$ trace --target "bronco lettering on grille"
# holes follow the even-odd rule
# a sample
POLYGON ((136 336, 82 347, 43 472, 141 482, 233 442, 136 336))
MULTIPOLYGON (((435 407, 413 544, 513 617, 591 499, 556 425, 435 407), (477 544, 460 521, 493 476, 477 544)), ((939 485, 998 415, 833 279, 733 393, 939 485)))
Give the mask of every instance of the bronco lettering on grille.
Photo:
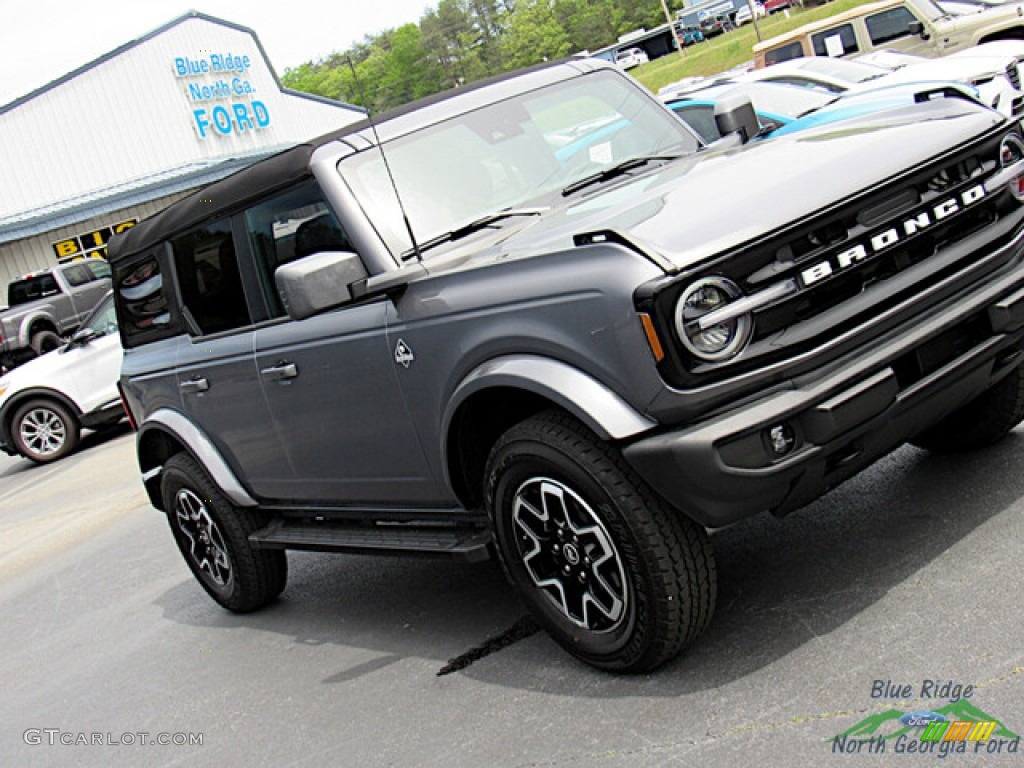
POLYGON ((801 286, 808 287, 844 270, 856 265, 960 212, 985 197, 984 185, 979 184, 964 191, 957 196, 946 199, 874 235, 862 242, 831 255, 802 270, 799 275, 801 286))

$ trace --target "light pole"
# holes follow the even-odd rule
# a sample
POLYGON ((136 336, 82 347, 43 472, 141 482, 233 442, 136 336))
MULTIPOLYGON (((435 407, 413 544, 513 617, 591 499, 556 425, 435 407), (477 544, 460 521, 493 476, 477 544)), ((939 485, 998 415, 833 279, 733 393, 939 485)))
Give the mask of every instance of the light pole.
POLYGON ((681 57, 685 59, 686 55, 685 48, 677 30, 674 20, 671 16, 665 0, 661 0, 661 4, 668 24, 674 38, 681 57))
POLYGON ((762 36, 759 29, 754 0, 747 0, 748 5, 751 13, 751 18, 755 31, 758 42, 762 41, 762 36))

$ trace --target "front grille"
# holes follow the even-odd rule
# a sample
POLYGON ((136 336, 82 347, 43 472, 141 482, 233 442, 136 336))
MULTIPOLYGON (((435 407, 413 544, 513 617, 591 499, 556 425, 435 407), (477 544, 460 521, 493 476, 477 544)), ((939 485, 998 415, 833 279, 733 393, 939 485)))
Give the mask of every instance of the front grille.
MULTIPOLYGON (((919 293, 993 251, 999 244, 996 237, 981 250, 950 249, 998 222, 1007 210, 1019 211, 1017 203, 1007 208, 1007 194, 984 191, 983 182, 997 170, 1000 134, 914 171, 904 177, 728 255, 703 268, 700 274, 718 274, 733 280, 747 296, 788 281, 798 286, 793 293, 754 314, 754 336, 748 349, 736 359, 722 363, 700 363, 676 346, 661 364, 662 375, 674 386, 686 387, 713 382, 792 357, 861 326, 891 306, 914 302, 919 293)), ((697 275, 676 279, 655 297, 656 313, 667 334, 678 295, 697 275)))

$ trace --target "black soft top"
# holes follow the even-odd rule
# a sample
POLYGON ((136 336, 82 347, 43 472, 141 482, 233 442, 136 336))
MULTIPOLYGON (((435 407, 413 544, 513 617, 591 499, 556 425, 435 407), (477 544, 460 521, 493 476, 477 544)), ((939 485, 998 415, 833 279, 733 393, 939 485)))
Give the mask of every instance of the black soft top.
POLYGON ((549 70, 551 75, 544 80, 557 80, 605 67, 603 62, 570 60, 545 63, 526 69, 500 75, 418 100, 368 119, 361 120, 302 144, 295 146, 236 172, 193 193, 112 238, 108 247, 108 260, 113 263, 148 249, 204 221, 232 213, 252 201, 311 176, 309 160, 316 149, 331 142, 360 134, 352 146, 365 147, 377 144, 374 129, 382 142, 407 131, 437 121, 439 116, 427 108, 464 96, 465 104, 448 112, 446 116, 522 92, 525 86, 512 86, 475 98, 466 95, 531 74, 549 70))

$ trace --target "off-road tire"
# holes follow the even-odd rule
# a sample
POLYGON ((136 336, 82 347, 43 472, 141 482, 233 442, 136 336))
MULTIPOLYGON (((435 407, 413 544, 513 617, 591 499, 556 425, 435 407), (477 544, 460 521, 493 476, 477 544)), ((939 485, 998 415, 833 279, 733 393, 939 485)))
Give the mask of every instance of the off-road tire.
POLYGON ((42 355, 59 348, 64 343, 60 336, 53 331, 49 330, 42 330, 32 334, 30 341, 30 346, 37 355, 42 355))
POLYGON ((15 449, 23 456, 41 465, 59 460, 73 451, 78 445, 80 438, 80 426, 76 417, 62 403, 50 399, 41 398, 28 401, 17 408, 13 414, 10 429, 15 449))
POLYGON ((706 629, 715 608, 717 583, 714 559, 706 530, 666 506, 631 470, 614 446, 604 442, 576 420, 558 411, 547 411, 511 427, 490 450, 485 475, 485 496, 497 550, 506 573, 541 626, 572 655, 597 668, 620 672, 646 672, 671 659, 706 629))
POLYGON ((251 612, 264 606, 280 595, 287 581, 287 561, 284 551, 256 549, 249 543, 248 535, 266 525, 261 515, 253 511, 235 506, 229 501, 195 460, 180 452, 168 460, 164 467, 161 482, 161 496, 174 538, 190 570, 209 595, 224 608, 237 613, 251 612))
POLYGON ((990 445, 1001 439, 1024 419, 1024 366, 1019 366, 987 391, 911 440, 911 444, 937 454, 947 454, 970 451, 990 445))

